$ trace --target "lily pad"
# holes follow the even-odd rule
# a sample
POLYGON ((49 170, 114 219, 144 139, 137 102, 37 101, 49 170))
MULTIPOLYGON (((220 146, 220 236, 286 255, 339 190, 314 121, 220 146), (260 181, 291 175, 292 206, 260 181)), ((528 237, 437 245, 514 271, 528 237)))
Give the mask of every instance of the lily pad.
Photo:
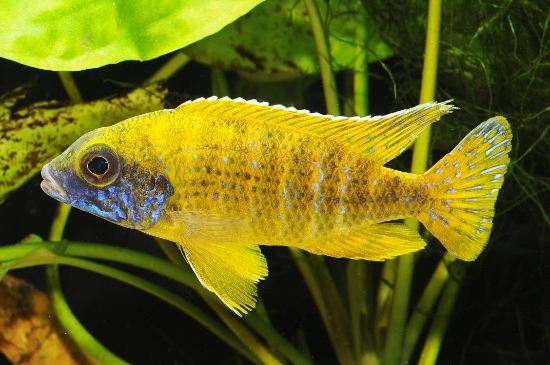
POLYGON ((149 60, 181 48, 214 33, 249 11, 263 0, 193 0, 177 1, 121 0, 117 1, 97 0, 93 1, 79 0, 45 1, 19 0, 20 1, 0 0, 0 56, 23 64, 42 69, 72 71, 94 68, 127 60, 149 60))

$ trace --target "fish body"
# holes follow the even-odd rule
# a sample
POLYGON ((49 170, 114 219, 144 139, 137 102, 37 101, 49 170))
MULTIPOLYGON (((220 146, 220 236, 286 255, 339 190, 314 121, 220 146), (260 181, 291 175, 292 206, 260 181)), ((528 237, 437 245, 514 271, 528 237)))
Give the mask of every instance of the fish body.
POLYGON ((358 259, 382 260, 422 249, 426 245, 417 232, 400 223, 384 223, 409 217, 418 218, 451 253, 464 260, 475 260, 489 239, 496 198, 509 162, 511 132, 505 118, 494 117, 481 124, 465 137, 456 148, 422 175, 400 172, 382 166, 410 146, 423 129, 455 108, 447 103, 429 103, 384 116, 358 118, 334 117, 252 101, 212 98, 184 103, 176 109, 158 111, 128 119, 110 127, 97 129, 83 136, 42 169, 44 191, 52 197, 120 225, 176 242, 203 285, 214 293, 238 315, 254 308, 257 282, 267 276, 267 265, 258 245, 277 245, 297 247, 317 254, 358 259))

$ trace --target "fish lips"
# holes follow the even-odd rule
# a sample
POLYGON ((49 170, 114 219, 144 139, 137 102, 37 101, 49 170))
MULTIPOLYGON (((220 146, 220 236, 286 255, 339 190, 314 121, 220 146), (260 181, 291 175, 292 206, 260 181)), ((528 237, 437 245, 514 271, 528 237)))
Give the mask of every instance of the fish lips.
POLYGON ((44 192, 53 198, 59 201, 64 202, 68 202, 68 195, 66 191, 56 182, 50 170, 50 164, 46 164, 41 171, 41 175, 44 180, 41 182, 40 186, 44 192))

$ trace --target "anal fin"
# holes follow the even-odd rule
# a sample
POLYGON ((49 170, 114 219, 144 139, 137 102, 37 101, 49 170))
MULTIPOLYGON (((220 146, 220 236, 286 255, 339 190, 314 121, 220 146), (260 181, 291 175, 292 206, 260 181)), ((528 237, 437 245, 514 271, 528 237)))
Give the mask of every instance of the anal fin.
POLYGON ((258 245, 247 242, 247 231, 246 222, 233 218, 200 213, 172 212, 170 218, 174 225, 180 225, 180 233, 176 243, 204 287, 213 292, 232 310, 239 316, 253 309, 256 303, 258 281, 266 277, 268 273, 267 263, 258 245))
POLYGON ((346 233, 337 233, 330 235, 308 240, 298 247, 303 249, 312 253, 336 257, 342 257, 354 259, 361 259, 375 261, 380 261, 393 258, 400 255, 417 251, 425 247, 425 242, 415 230, 403 224, 397 223, 378 223, 380 224, 361 225, 346 233))

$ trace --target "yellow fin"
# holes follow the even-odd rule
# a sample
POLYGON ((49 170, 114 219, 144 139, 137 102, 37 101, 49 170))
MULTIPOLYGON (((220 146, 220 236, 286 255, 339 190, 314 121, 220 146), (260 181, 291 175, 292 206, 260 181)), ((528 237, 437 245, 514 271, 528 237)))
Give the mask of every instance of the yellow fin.
POLYGON ((336 234, 324 237, 308 240, 298 247, 313 253, 335 257, 344 257, 354 259, 361 259, 375 261, 380 261, 393 258, 400 255, 417 251, 425 247, 425 242, 416 231, 402 224, 396 223, 378 223, 380 224, 362 225, 344 234, 336 234))
POLYGON ((177 241, 181 251, 204 287, 213 292, 232 310, 239 315, 247 312, 255 307, 258 281, 266 277, 268 273, 266 260, 257 244, 246 242, 247 234, 247 227, 244 221, 237 219, 214 215, 191 212, 172 212, 168 214, 174 225, 181 225, 181 232, 177 241))
POLYGON ((267 125, 278 126, 287 130, 297 130, 301 133, 306 133, 336 140, 346 144, 353 151, 364 154, 377 163, 384 164, 396 157, 409 147, 426 127, 439 119, 442 115, 452 112, 456 107, 450 105, 448 101, 440 103, 431 102, 383 116, 349 117, 323 115, 280 105, 270 106, 266 102, 262 103, 252 100, 247 101, 241 98, 235 99, 211 97, 207 99, 202 98, 187 102, 179 106, 177 110, 187 114, 196 113, 202 116, 218 116, 229 120, 238 121, 246 120, 252 123, 263 123, 267 125))
POLYGON ((510 160, 508 154, 511 149, 511 131, 506 119, 502 117, 494 117, 482 123, 468 134, 450 153, 445 156, 423 175, 424 183, 440 190, 428 212, 423 212, 418 218, 427 228, 449 251, 462 260, 470 261, 475 259, 482 251, 490 236, 495 202, 510 160))

